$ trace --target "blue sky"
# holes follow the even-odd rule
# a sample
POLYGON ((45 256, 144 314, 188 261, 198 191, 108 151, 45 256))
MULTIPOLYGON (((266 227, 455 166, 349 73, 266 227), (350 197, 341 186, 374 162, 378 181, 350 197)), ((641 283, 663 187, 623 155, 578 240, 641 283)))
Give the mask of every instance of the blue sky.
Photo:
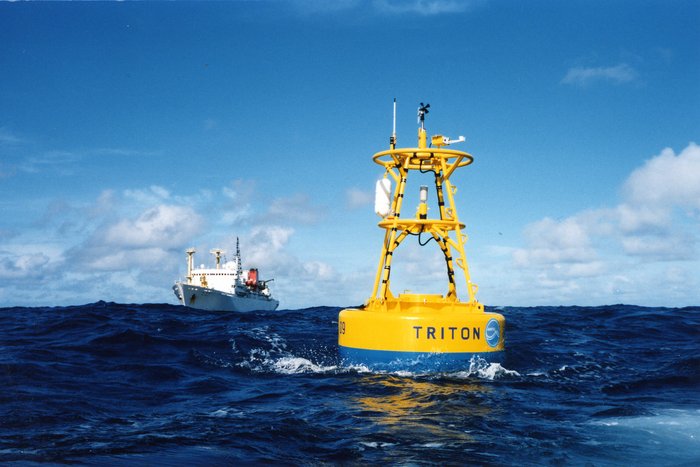
MULTIPOLYGON (((170 287, 185 271, 185 247, 198 247, 197 263, 212 263, 207 250, 218 246, 232 251, 239 235, 245 265, 259 267, 264 278, 274 277, 273 292, 284 308, 362 303, 370 294, 382 238, 373 209, 374 183, 383 173, 370 157, 389 146, 393 98, 398 98, 398 146, 416 145, 416 108, 420 101, 432 103, 426 124, 429 134, 464 135, 468 140, 455 148, 474 154, 475 163, 453 175, 460 218, 467 224, 469 265, 481 301, 488 305, 594 305, 616 303, 681 306, 700 303, 700 112, 700 4, 692 1, 533 2, 432 0, 298 1, 205 3, 0 3, 0 302, 1 306, 82 304, 99 300, 123 302, 176 302, 170 287)), ((444 264, 434 250, 407 244, 394 272, 394 291, 445 291, 444 264)))

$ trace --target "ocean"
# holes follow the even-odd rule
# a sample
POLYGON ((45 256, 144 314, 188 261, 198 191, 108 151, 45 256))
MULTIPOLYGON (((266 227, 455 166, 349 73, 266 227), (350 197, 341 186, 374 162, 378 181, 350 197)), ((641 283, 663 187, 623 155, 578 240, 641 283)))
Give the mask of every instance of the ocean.
POLYGON ((4 465, 244 465, 267 464, 302 465, 336 464, 449 465, 700 465, 700 307, 654 308, 631 306, 498 308, 506 319, 506 359, 501 365, 475 361, 461 371, 440 374, 376 373, 361 367, 347 368, 340 365, 337 344, 337 306, 243 314, 202 311, 166 304, 121 304, 100 302, 81 306, 0 309, 0 463, 4 465))

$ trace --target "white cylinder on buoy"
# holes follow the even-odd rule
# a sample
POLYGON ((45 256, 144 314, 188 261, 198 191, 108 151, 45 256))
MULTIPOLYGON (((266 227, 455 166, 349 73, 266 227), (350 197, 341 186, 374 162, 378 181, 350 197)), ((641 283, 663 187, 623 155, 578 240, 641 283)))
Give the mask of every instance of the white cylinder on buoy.
POLYGON ((419 191, 419 199, 421 203, 425 203, 427 202, 428 194, 428 187, 425 185, 421 185, 419 191))
POLYGON ((376 182, 375 197, 375 210, 376 214, 382 217, 386 217, 389 213, 391 209, 391 181, 387 178, 382 178, 376 182))

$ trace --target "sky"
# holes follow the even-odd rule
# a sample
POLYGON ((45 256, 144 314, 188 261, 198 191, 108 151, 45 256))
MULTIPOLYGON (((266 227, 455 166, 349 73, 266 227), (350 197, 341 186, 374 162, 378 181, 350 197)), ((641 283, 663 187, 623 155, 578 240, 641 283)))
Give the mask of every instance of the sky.
MULTIPOLYGON (((239 237, 245 267, 258 267, 284 309, 359 305, 371 294, 383 236, 373 204, 375 182, 384 174, 371 155, 389 148, 393 101, 396 97, 398 147, 416 146, 418 103, 431 103, 425 126, 429 135, 465 136, 466 142, 451 147, 473 154, 475 163, 454 173, 457 211, 469 237, 466 248, 472 280, 480 287, 476 298, 488 306, 631 304, 674 307, 700 304, 700 5, 697 1, 339 0, 228 2, 0 3, 0 306, 64 306, 105 300, 123 303, 177 303, 170 287, 186 274, 186 247, 196 247, 195 263, 212 265, 211 248, 225 248, 231 257, 239 237)), ((392 290, 443 293, 447 289, 444 262, 433 243, 422 247, 407 239, 394 258, 392 290)), ((420 176, 410 179, 404 212, 414 213, 420 176)), ((466 288, 458 282, 459 297, 466 298, 466 288)))

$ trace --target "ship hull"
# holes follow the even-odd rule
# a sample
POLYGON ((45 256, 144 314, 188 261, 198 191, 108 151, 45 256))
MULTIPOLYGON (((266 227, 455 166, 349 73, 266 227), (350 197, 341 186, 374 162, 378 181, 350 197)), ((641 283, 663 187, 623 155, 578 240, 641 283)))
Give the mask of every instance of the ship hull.
POLYGON ((174 292, 181 304, 188 307, 205 310, 220 311, 245 312, 258 311, 273 311, 278 308, 279 301, 259 294, 249 294, 242 296, 231 294, 208 288, 192 285, 180 283, 176 283, 173 287, 174 292))

